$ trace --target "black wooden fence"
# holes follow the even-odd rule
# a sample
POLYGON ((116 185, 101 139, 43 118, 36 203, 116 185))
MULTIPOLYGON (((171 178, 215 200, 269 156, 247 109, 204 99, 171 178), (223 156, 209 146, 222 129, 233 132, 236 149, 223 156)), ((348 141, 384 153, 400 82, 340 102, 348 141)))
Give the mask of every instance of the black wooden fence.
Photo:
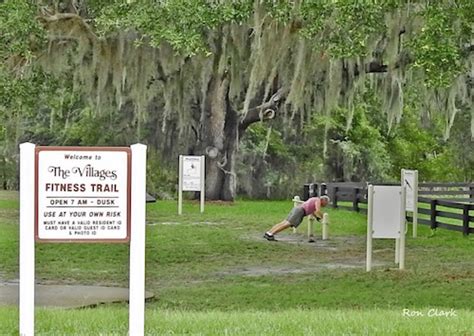
MULTIPOLYGON (((420 183, 418 193, 418 205, 417 210, 418 214, 427 216, 421 219, 418 215, 418 223, 429 226, 433 229, 441 228, 463 232, 464 236, 474 232, 474 224, 472 228, 469 224, 474 223, 474 215, 470 215, 470 211, 474 211, 474 183, 420 183), (447 223, 442 220, 448 218, 460 221, 461 225, 447 223)), ((367 183, 351 182, 342 182, 338 183, 314 183, 304 185, 303 199, 305 200, 310 197, 314 196, 327 194, 331 199, 331 203, 334 208, 339 208, 358 212, 367 213, 367 183)), ((372 183, 375 185, 400 185, 396 183, 372 183)), ((407 216, 408 221, 413 222, 413 216, 407 216)))

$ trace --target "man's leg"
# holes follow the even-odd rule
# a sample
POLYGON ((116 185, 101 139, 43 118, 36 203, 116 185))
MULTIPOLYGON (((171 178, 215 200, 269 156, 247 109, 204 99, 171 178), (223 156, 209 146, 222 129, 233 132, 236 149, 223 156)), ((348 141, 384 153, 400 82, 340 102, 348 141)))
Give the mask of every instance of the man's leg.
POLYGON ((287 220, 283 220, 283 221, 275 225, 268 231, 264 234, 264 238, 271 241, 275 240, 274 234, 278 233, 284 230, 290 226, 291 225, 289 221, 287 220))
POLYGON ((287 220, 283 220, 283 221, 279 223, 272 227, 270 231, 267 231, 272 234, 276 234, 286 229, 291 226, 290 222, 287 220))

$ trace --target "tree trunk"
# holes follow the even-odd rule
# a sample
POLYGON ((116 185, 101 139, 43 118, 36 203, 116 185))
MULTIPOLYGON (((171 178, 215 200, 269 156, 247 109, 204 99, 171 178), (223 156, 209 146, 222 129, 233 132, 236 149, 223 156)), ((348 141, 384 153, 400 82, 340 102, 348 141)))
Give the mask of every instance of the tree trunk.
POLYGON ((215 73, 209 82, 201 118, 202 131, 201 138, 201 144, 198 145, 198 151, 206 155, 206 198, 212 200, 228 200, 232 201, 235 197, 235 188, 229 183, 225 182, 229 180, 226 175, 234 170, 232 165, 236 148, 230 144, 237 140, 228 135, 236 132, 238 126, 231 126, 228 120, 232 114, 228 99, 229 81, 226 75, 220 76, 215 73))
POLYGON ((234 201, 236 193, 235 155, 238 149, 238 142, 247 128, 253 123, 274 118, 277 110, 286 94, 286 90, 280 89, 267 101, 248 110, 247 114, 241 116, 231 105, 229 99, 229 80, 225 74, 221 76, 214 75, 209 83, 201 119, 201 142, 198 146, 197 153, 204 153, 206 157, 206 198, 212 200, 234 201))

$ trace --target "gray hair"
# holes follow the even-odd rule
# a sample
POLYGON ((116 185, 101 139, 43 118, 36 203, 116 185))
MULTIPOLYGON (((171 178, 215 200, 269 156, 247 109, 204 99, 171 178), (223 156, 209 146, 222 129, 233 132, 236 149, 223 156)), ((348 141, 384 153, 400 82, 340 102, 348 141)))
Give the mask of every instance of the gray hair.
POLYGON ((324 200, 325 200, 328 205, 330 203, 330 199, 329 196, 325 195, 324 195, 320 197, 321 201, 324 200))

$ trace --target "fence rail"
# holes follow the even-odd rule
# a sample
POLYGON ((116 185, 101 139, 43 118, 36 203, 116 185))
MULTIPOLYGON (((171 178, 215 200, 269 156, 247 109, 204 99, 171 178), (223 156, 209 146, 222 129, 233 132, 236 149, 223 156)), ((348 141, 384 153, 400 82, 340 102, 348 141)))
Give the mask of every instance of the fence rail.
MULTIPOLYGON (((474 227, 470 227, 470 223, 474 223, 474 216, 470 216, 470 211, 474 211, 474 183, 421 183, 419 184, 417 213, 430 218, 422 218, 418 217, 418 223, 429 226, 433 229, 441 228, 461 232, 466 236, 474 232, 474 227), (447 222, 442 219, 455 220, 459 221, 459 225, 447 222)), ((316 183, 309 185, 305 185, 303 199, 318 195, 326 194, 330 196, 333 207, 343 209, 350 210, 358 212, 367 213, 367 183, 351 182, 340 182, 338 183, 316 183)), ((372 183, 379 185, 400 185, 396 183, 372 183)), ((413 216, 407 216, 407 220, 413 222, 413 216)))

